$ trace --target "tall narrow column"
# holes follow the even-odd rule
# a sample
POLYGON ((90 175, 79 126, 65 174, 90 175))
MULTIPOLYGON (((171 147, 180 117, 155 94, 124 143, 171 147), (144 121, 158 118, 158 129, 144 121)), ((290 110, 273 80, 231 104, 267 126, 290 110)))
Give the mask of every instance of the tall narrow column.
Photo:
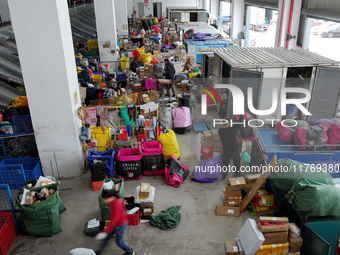
POLYGON ((275 46, 280 47, 284 47, 290 49, 295 49, 297 44, 297 40, 299 24, 301 11, 302 0, 279 0, 278 13, 277 27, 276 34, 275 46), (290 35, 294 37, 287 42, 287 35, 289 31, 289 24, 290 26, 290 35))
POLYGON ((118 35, 128 35, 128 30, 127 9, 127 0, 115 0, 115 5, 116 23, 116 27, 118 31, 118 35))
POLYGON ((84 159, 79 136, 81 123, 77 116, 77 110, 80 105, 80 97, 76 71, 72 36, 67 1, 53 0, 32 0, 28 1, 8 0, 10 13, 20 60, 35 136, 39 154, 45 176, 52 175, 58 178, 76 176, 82 173, 84 159))
POLYGON ((117 35, 116 26, 115 7, 114 0, 100 0, 98 1, 94 1, 95 12, 98 41, 99 50, 101 62, 109 63, 111 62, 113 63, 118 60, 118 52, 119 50, 117 46, 117 35))
POLYGON ((238 38, 238 34, 241 32, 245 33, 244 32, 245 28, 244 27, 244 15, 245 5, 244 0, 233 0, 231 8, 232 8, 232 12, 231 31, 231 38, 236 39, 238 38))

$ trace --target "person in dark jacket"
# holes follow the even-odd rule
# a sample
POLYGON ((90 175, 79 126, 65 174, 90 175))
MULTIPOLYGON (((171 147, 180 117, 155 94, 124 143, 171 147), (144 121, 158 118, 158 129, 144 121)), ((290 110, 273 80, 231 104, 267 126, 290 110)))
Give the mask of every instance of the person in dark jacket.
MULTIPOLYGON (((242 126, 242 125, 238 124, 234 124, 233 126, 230 125, 231 119, 227 117, 227 124, 224 124, 218 131, 220 139, 222 143, 223 149, 223 156, 222 167, 224 168, 229 166, 230 164, 230 160, 233 159, 233 164, 236 168, 236 172, 239 172, 240 166, 240 160, 241 160, 239 152, 239 145, 235 137, 238 132, 242 126)), ((228 176, 228 171, 223 171, 222 174, 222 178, 224 179, 228 176)), ((243 116, 241 116, 239 122, 243 122, 243 116)))
MULTIPOLYGON (((164 62, 165 63, 164 72, 165 79, 170 79, 172 84, 174 79, 176 71, 173 64, 168 60, 170 59, 165 59, 164 62)), ((171 84, 169 85, 167 85, 167 96, 170 96, 170 89, 172 89, 173 94, 174 98, 176 96, 175 87, 171 84)))

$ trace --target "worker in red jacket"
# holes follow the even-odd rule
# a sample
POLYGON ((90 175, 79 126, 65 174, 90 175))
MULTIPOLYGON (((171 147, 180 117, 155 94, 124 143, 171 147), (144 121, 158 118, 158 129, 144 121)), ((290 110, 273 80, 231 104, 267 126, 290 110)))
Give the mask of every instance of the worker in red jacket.
POLYGON ((116 243, 119 247, 125 251, 125 255, 132 255, 135 253, 124 240, 124 235, 127 228, 128 222, 127 216, 125 212, 125 206, 122 200, 120 200, 118 195, 115 190, 111 189, 112 190, 103 190, 102 198, 105 203, 109 204, 110 210, 110 222, 106 229, 102 232, 96 235, 95 240, 103 240, 99 250, 95 254, 101 254, 103 250, 114 234, 116 238, 116 243))

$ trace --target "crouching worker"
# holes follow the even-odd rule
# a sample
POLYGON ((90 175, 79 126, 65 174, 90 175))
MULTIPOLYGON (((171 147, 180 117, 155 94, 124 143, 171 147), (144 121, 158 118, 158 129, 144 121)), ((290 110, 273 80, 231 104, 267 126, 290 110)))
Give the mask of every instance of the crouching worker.
MULTIPOLYGON (((222 143, 223 149, 223 154, 222 169, 225 169, 225 171, 222 171, 222 178, 224 179, 228 176, 228 171, 226 170, 232 169, 229 167, 230 163, 231 158, 233 161, 233 169, 237 172, 239 172, 240 168, 240 160, 241 160, 239 152, 239 145, 236 139, 236 136, 242 125, 236 124, 235 123, 232 127, 230 123, 232 119, 228 118, 227 119, 227 123, 222 126, 218 131, 219 136, 222 143)), ((239 122, 243 122, 243 116, 241 116, 239 122)))
POLYGON ((125 206, 123 202, 119 197, 115 190, 111 189, 112 190, 103 190, 102 197, 105 203, 109 204, 110 210, 110 222, 106 229, 102 232, 96 235, 95 240, 103 240, 99 250, 95 254, 101 254, 108 243, 115 233, 116 243, 119 247, 125 251, 125 255, 131 255, 135 253, 124 240, 124 235, 127 228, 128 222, 127 216, 125 212, 125 206))

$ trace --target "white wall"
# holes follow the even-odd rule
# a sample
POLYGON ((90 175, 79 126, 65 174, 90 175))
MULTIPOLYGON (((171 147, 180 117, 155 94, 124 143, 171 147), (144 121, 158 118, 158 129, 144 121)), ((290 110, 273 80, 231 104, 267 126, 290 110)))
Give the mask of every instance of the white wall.
POLYGON ((128 16, 127 7, 127 0, 115 0, 114 3, 116 22, 116 28, 118 31, 118 35, 128 35, 128 27, 127 14, 128 16))
MULTIPOLYGON (((150 14, 154 15, 153 14, 153 2, 161 2, 162 4, 162 13, 166 12, 166 7, 183 7, 185 6, 190 7, 194 7, 203 8, 203 0, 185 0, 187 1, 179 0, 149 0, 149 4, 148 8, 144 8, 145 13, 145 17, 146 16, 150 14)), ((143 2, 144 4, 144 1, 140 0, 132 0, 132 5, 135 6, 137 13, 137 17, 139 17, 138 8, 138 2, 143 2)), ((211 1, 215 1, 217 0, 213 0, 211 1)))
POLYGON ((132 13, 133 13, 132 6, 132 0, 126 0, 127 6, 127 13, 130 18, 132 13))
POLYGON ((10 14, 8 4, 8 0, 0 0, 0 14, 2 22, 5 22, 10 21, 10 14))

